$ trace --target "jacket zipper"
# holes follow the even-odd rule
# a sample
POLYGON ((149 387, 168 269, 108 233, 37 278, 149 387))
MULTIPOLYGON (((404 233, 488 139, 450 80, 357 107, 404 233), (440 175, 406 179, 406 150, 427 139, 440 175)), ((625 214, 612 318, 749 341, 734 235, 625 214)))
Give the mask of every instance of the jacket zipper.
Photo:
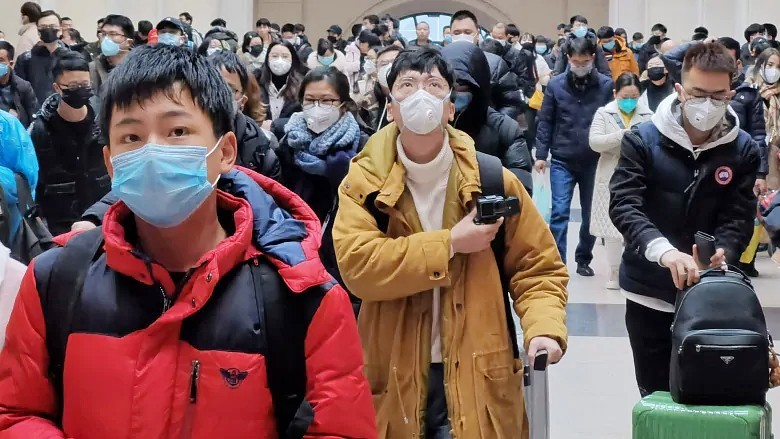
POLYGON ((686 213, 686 218, 689 214, 690 210, 690 206, 695 190, 696 185, 698 181, 697 180, 700 172, 698 168, 694 170, 693 180, 689 186, 685 189, 684 194, 687 195, 685 211, 686 213))
POLYGON ((200 364, 199 360, 193 360, 191 364, 191 370, 189 386, 189 400, 182 423, 181 435, 181 439, 191 438, 194 422, 195 409, 197 400, 198 382, 200 374, 200 364))
POLYGON ((189 395, 190 403, 197 403, 197 398, 198 382, 200 374, 200 364, 199 360, 193 360, 192 363, 190 381, 190 386, 189 395))
POLYGON ((162 313, 163 313, 167 312, 170 308, 172 303, 172 301, 165 292, 162 286, 158 287, 161 293, 163 300, 163 308, 162 313))

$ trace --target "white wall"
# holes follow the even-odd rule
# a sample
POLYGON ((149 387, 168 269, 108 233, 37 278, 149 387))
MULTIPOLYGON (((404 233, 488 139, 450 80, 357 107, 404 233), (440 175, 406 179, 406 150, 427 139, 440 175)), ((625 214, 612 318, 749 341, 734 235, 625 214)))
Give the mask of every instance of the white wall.
POLYGON ((712 37, 730 36, 744 43, 744 29, 753 22, 780 24, 780 0, 610 0, 610 25, 614 27, 622 27, 627 30, 629 39, 634 32, 642 32, 647 38, 653 25, 659 22, 667 26, 669 37, 675 40, 689 40, 692 36, 694 27, 703 26, 708 28, 712 37))

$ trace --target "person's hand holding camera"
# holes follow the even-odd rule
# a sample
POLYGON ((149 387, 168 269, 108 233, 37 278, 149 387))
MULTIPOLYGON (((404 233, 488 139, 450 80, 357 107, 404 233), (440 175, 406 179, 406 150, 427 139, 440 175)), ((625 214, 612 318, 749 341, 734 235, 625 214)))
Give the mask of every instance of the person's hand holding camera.
POLYGON ((475 208, 456 225, 451 229, 451 243, 454 253, 467 254, 476 253, 485 250, 489 248, 505 218, 500 218, 495 224, 475 224, 474 221, 477 213, 475 208))

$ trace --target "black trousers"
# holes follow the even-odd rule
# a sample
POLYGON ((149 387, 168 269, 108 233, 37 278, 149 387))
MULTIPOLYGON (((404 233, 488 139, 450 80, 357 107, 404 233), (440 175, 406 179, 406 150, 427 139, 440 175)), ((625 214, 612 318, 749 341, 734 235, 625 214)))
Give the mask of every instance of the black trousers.
POLYGON ((429 382, 425 424, 426 422, 426 439, 451 439, 450 426, 448 419, 448 412, 444 387, 443 363, 432 363, 429 372, 429 382))
POLYGON ((675 314, 658 311, 627 300, 625 320, 633 355, 636 379, 642 398, 657 391, 669 391, 670 366, 672 345, 670 328, 675 314))

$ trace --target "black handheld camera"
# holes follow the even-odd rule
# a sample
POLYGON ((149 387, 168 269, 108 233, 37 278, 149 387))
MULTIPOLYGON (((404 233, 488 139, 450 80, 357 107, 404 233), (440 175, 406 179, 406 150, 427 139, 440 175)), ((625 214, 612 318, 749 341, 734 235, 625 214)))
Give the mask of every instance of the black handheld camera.
POLYGON ((474 220, 474 224, 493 224, 497 222, 499 218, 512 216, 518 214, 520 209, 519 201, 517 197, 511 197, 505 198, 501 196, 494 195, 492 196, 485 196, 478 198, 476 206, 476 216, 474 220))

